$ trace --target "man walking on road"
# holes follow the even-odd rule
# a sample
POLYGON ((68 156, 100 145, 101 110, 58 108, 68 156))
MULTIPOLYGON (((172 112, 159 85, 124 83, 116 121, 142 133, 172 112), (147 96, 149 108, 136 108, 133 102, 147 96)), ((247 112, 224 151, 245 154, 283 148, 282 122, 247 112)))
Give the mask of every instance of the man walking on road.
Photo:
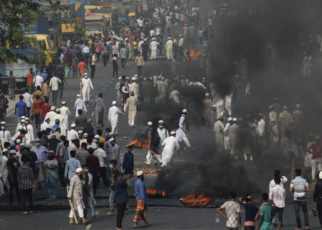
POLYGON ((103 127, 104 126, 103 121, 104 123, 104 117, 103 117, 106 112, 105 103, 103 98, 102 97, 102 93, 99 93, 97 98, 94 101, 93 107, 93 111, 95 111, 96 124, 96 128, 98 128, 98 126, 100 123, 103 127))
POLYGON ((138 53, 138 55, 135 60, 134 64, 137 63, 138 72, 138 76, 142 76, 142 75, 141 71, 144 66, 144 61, 142 55, 141 57, 141 53, 138 53))
POLYGON ((111 123, 112 130, 112 134, 113 132, 116 136, 118 133, 118 118, 119 114, 125 115, 116 105, 116 101, 113 101, 112 104, 114 106, 110 107, 108 115, 108 122, 107 129, 111 123))
POLYGON ((300 230, 301 228, 300 207, 302 207, 302 211, 303 211, 306 229, 310 229, 309 224, 309 218, 307 208, 305 193, 310 191, 308 183, 305 179, 301 177, 302 170, 300 169, 296 169, 295 172, 295 179, 291 181, 290 188, 290 192, 294 192, 294 206, 297 224, 297 229, 295 230, 300 230))
POLYGON ((58 96, 59 84, 63 82, 58 78, 59 77, 53 76, 50 81, 49 87, 51 87, 52 93, 52 99, 55 106, 57 101, 58 96))

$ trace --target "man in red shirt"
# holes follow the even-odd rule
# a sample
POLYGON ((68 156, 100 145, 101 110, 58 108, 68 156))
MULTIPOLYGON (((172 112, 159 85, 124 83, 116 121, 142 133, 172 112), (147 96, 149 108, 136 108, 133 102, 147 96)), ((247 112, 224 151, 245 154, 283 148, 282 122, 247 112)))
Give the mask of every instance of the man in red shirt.
POLYGON ((82 58, 80 62, 79 62, 77 67, 79 70, 80 77, 83 78, 84 77, 85 69, 86 68, 87 68, 86 64, 84 62, 82 58))
POLYGON ((312 176, 312 180, 315 180, 316 172, 316 170, 321 171, 322 169, 321 165, 322 165, 321 153, 322 147, 322 142, 318 139, 320 139, 320 136, 316 135, 315 138, 316 142, 311 145, 306 151, 312 154, 313 154, 311 159, 312 176))
POLYGON ((47 113, 48 113, 51 108, 50 104, 49 106, 48 103, 48 98, 45 98, 45 105, 44 103, 41 107, 41 112, 42 116, 41 116, 43 120, 45 118, 47 113))
POLYGON ((30 68, 30 71, 27 75, 28 79, 27 80, 27 84, 29 92, 30 95, 32 92, 33 81, 33 77, 34 73, 33 72, 33 68, 30 68))

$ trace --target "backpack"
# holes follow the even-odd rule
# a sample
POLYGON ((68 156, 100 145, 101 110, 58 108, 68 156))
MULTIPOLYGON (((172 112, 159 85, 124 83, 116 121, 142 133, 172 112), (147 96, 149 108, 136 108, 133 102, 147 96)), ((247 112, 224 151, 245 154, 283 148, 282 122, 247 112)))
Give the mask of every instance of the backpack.
POLYGON ((106 56, 108 55, 108 47, 104 47, 103 50, 103 55, 106 56))
POLYGON ((180 119, 182 115, 178 116, 177 118, 175 118, 174 122, 174 126, 177 130, 179 127, 180 119))

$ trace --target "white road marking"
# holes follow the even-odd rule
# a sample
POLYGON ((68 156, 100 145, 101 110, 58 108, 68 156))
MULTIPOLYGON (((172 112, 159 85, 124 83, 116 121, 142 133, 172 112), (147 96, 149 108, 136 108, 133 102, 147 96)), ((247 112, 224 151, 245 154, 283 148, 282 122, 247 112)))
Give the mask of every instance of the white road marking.
POLYGON ((89 224, 86 228, 86 230, 89 230, 91 228, 92 224, 89 224))
POLYGON ((219 217, 216 217, 216 222, 219 223, 220 221, 219 217))

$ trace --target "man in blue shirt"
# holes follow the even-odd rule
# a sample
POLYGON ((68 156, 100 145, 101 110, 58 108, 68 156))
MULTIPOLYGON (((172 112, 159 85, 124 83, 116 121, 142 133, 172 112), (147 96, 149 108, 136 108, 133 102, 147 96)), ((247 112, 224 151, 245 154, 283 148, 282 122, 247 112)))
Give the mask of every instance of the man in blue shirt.
POLYGON ((21 123, 21 118, 22 116, 26 116, 28 117, 27 105, 23 100, 24 97, 21 95, 20 94, 19 99, 20 101, 16 103, 15 108, 15 116, 16 114, 18 119, 18 123, 21 123), (17 110, 18 110, 18 114, 17 115, 17 110))
POLYGON ((128 199, 127 186, 125 182, 132 176, 130 175, 129 175, 123 179, 124 174, 122 173, 118 173, 117 178, 114 184, 115 188, 115 202, 117 206, 117 220, 116 229, 118 230, 122 230, 122 220, 124 216, 124 213, 127 212, 128 208, 130 208, 126 205, 128 201, 128 199))
MULTIPOLYGON (((132 146, 128 146, 128 152, 124 154, 123 162, 123 166, 122 167, 124 171, 124 174, 127 175, 133 176, 134 166, 134 156, 132 152, 133 147, 132 146)), ((130 188, 130 178, 127 182, 127 184, 130 188)))
POLYGON ((61 128, 59 127, 60 121, 61 120, 57 119, 55 121, 55 125, 51 127, 53 128, 51 128, 52 134, 54 134, 55 133, 57 128, 61 128))
POLYGON ((146 201, 148 200, 147 196, 147 192, 144 182, 143 184, 144 179, 144 175, 143 171, 138 171, 137 174, 138 179, 137 180, 135 184, 135 192, 136 196, 137 206, 134 218, 134 227, 143 227, 137 223, 140 221, 144 221, 145 223, 145 227, 151 226, 154 224, 148 223, 147 218, 147 208, 146 201))

